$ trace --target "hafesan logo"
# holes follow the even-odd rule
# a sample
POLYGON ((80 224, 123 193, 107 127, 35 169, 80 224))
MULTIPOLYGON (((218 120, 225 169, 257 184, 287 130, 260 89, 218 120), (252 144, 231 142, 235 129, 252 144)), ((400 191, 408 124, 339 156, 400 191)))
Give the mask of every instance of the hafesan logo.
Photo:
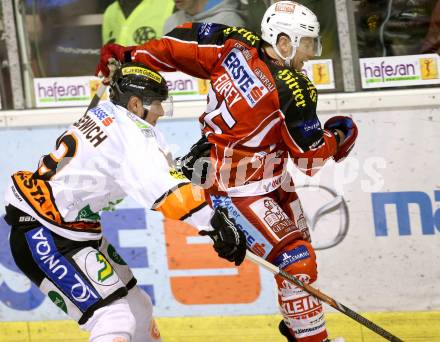
POLYGON ((439 72, 438 68, 439 62, 439 56, 435 54, 426 54, 422 55, 413 55, 366 58, 359 59, 360 64, 362 84, 363 88, 371 88, 415 85, 440 84, 439 72))

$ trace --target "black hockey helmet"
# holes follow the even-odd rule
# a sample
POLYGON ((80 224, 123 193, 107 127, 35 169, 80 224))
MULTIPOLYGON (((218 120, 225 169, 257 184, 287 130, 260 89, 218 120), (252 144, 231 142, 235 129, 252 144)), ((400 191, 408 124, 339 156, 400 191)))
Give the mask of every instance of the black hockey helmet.
POLYGON ((116 70, 110 82, 110 100, 116 104, 126 108, 129 100, 131 96, 137 96, 142 100, 144 107, 149 106, 154 100, 165 101, 168 99, 168 89, 165 79, 158 73, 139 63, 132 62, 124 64, 116 70))

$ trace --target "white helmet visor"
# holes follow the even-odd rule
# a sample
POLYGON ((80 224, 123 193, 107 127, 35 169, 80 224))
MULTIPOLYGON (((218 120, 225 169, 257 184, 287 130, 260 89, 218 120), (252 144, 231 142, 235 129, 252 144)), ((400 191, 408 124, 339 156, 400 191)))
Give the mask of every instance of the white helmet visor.
POLYGON ((319 36, 317 37, 301 37, 299 44, 296 50, 308 55, 314 56, 318 57, 321 56, 322 50, 322 46, 320 37, 319 36))
POLYGON ((143 107, 148 111, 150 111, 152 107, 157 106, 159 102, 163 110, 164 116, 168 117, 172 117, 173 115, 173 98, 172 96, 168 96, 165 100, 163 98, 159 98, 149 97, 148 100, 144 99, 143 102, 143 107))

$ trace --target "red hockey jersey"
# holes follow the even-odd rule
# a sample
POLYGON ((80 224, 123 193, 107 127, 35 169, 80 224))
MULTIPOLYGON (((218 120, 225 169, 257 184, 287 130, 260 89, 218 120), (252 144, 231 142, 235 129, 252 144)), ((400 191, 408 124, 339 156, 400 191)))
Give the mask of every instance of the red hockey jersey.
POLYGON ((287 158, 291 157, 300 169, 311 175, 316 170, 337 151, 337 142, 333 134, 322 129, 321 124, 316 114, 317 98, 317 90, 310 80, 299 71, 279 65, 265 54, 263 47, 264 43, 259 36, 245 29, 209 23, 187 23, 176 28, 160 40, 152 40, 143 45, 133 47, 131 54, 132 59, 145 64, 151 68, 163 71, 180 71, 201 79, 210 79, 211 83, 206 111, 200 117, 204 133, 214 145, 211 154, 215 171, 214 183, 209 190, 212 193, 221 192, 233 196, 248 196, 264 194, 274 190, 282 183, 287 158))

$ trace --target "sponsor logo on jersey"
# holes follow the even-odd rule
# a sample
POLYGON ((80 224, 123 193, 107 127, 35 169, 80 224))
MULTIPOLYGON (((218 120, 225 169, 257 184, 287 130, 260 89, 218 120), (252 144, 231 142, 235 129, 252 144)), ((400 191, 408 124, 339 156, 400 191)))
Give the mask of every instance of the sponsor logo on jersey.
MULTIPOLYGON (((97 251, 90 248, 90 250, 85 257, 85 270, 89 278, 95 283, 99 285, 106 286, 111 286, 115 284, 119 281, 119 276, 115 273, 113 268, 106 258, 103 254, 97 251)), ((81 260, 80 256, 77 260, 81 260)))
POLYGON ((262 198, 252 203, 249 207, 257 216, 266 227, 268 232, 278 241, 282 240, 286 236, 295 231, 299 231, 295 224, 287 215, 279 205, 273 199, 269 198, 262 198))
POLYGON ((97 296, 86 283, 84 279, 77 274, 74 274, 74 278, 78 282, 72 286, 71 289, 70 293, 74 300, 80 303, 83 303, 88 302, 91 297, 95 298, 95 299, 99 298, 97 296))
MULTIPOLYGON (((301 130, 301 135, 306 138, 313 138, 314 136, 315 140, 318 136, 318 140, 322 139, 321 134, 318 132, 322 132, 320 120, 316 117, 315 118, 308 120, 304 120, 299 126, 300 132, 301 130)), ((311 145, 310 148, 314 148, 311 145)), ((316 140, 313 142, 316 143, 316 140)))
POLYGON ((19 223, 32 222, 36 221, 37 220, 33 217, 28 215, 26 216, 20 216, 19 219, 19 223))
POLYGON ((317 322, 321 322, 320 323, 314 326, 307 328, 300 328, 294 329, 295 333, 295 336, 301 335, 305 336, 309 336, 314 335, 321 331, 325 331, 325 323, 323 318, 323 314, 318 317, 314 317, 322 313, 322 308, 321 310, 317 310, 315 315, 310 315, 307 317, 311 318, 315 318, 317 322))
POLYGON ((106 127, 113 123, 113 119, 104 111, 100 108, 98 107, 96 107, 90 110, 106 127))
POLYGON ((79 211, 77 216, 74 221, 98 222, 100 221, 100 216, 98 212, 93 212, 91 209, 89 204, 80 210, 79 211))
POLYGON ((284 82, 291 91, 292 89, 292 95, 295 101, 295 103, 296 107, 300 107, 302 108, 306 107, 306 104, 303 92, 304 90, 300 85, 299 80, 301 76, 298 74, 293 74, 290 70, 286 69, 282 70, 280 70, 277 74, 277 78, 280 80, 284 81, 284 82))
POLYGON ((260 256, 265 257, 269 254, 273 247, 271 243, 243 216, 233 204, 231 199, 227 197, 219 196, 215 195, 211 195, 211 199, 214 207, 215 208, 219 206, 224 207, 228 210, 228 214, 235 220, 237 226, 244 234, 246 238, 246 242, 251 251, 260 256))
POLYGON ((19 200, 21 202, 23 201, 22 197, 21 197, 17 191, 17 190, 13 184, 11 187, 12 194, 13 193, 17 200, 19 200))
POLYGON ((307 258, 310 258, 310 254, 308 250, 305 246, 300 246, 292 250, 284 252, 274 260, 274 264, 283 269, 292 264, 299 261, 303 260, 307 258))
POLYGON ((271 93, 272 92, 276 89, 274 84, 273 83, 264 73, 260 68, 256 67, 255 70, 254 69, 256 75, 261 81, 268 89, 271 93))
POLYGON ((67 306, 62 296, 62 295, 55 291, 49 291, 48 296, 57 307, 58 307, 67 314, 68 313, 67 306))
POLYGON ((135 124, 140 130, 143 135, 148 138, 152 138, 156 137, 154 130, 151 125, 142 120, 136 115, 128 111, 127 110, 126 114, 135 124))
POLYGON ((252 59, 252 54, 249 50, 249 48, 244 46, 242 43, 238 42, 237 41, 234 45, 234 48, 236 48, 242 52, 244 57, 245 57, 246 61, 248 61, 252 59))
POLYGON ((280 306, 283 314, 293 317, 298 318, 311 318, 317 316, 322 313, 322 305, 320 300, 308 294, 307 296, 295 299, 282 302, 280 306))
POLYGON ((34 259, 38 266, 45 274, 62 292, 68 294, 73 299, 75 304, 80 308, 82 312, 86 311, 89 307, 97 303, 100 298, 91 286, 82 276, 78 274, 75 268, 58 250, 49 231, 46 228, 41 227, 31 230, 26 233, 26 238, 34 259))
POLYGON ((182 173, 173 168, 172 168, 169 170, 169 174, 174 178, 180 180, 185 180, 186 178, 182 173))
POLYGON ((122 199, 117 199, 113 201, 109 201, 106 206, 101 209, 101 211, 114 211, 116 206, 124 200, 122 199))
POLYGON ((258 78, 249 66, 240 50, 233 48, 223 61, 222 64, 229 76, 240 93, 244 98, 248 104, 252 108, 260 101, 262 97, 268 93, 268 90, 258 78))
POLYGON ((107 139, 107 136, 102 129, 93 119, 93 118, 86 114, 73 124, 73 126, 78 128, 78 129, 93 146, 96 147, 100 145, 104 141, 107 139))
POLYGON ((119 265, 127 265, 125 261, 124 260, 115 249, 113 246, 114 245, 109 244, 107 250, 107 252, 112 261, 118 264, 119 265))
POLYGON ((33 173, 28 171, 19 171, 13 175, 13 180, 17 190, 18 190, 35 212, 46 220, 50 221, 61 222, 61 216, 53 201, 53 197, 51 193, 51 190, 48 186, 45 181, 33 178, 33 173))
POLYGON ((266 192, 267 193, 272 191, 276 189, 280 186, 283 179, 281 176, 274 178, 267 183, 263 183, 263 185, 262 185, 266 192))
POLYGON ((225 36, 228 36, 235 32, 246 40, 246 42, 253 46, 256 45, 257 42, 261 40, 256 34, 244 28, 230 27, 229 27, 225 29, 224 28, 223 32, 225 36))
POLYGON ((303 128, 304 133, 306 133, 306 134, 311 131, 318 130, 316 129, 320 128, 320 122, 316 117, 315 119, 303 121, 302 130, 303 128))
POLYGON ((264 244, 254 243, 250 248, 252 252, 261 257, 263 257, 265 255, 266 251, 264 247, 266 246, 264 244))
POLYGON ((89 246, 90 247, 83 248, 73 255, 72 258, 81 270, 87 277, 86 279, 90 281, 94 288, 98 293, 107 295, 107 294, 115 291, 115 289, 120 288, 123 284, 118 274, 109 261, 109 258, 99 251, 89 246))
POLYGON ((297 198, 292 202, 290 203, 290 207, 293 212, 295 222, 298 228, 301 232, 308 231, 308 227, 307 222, 304 215, 304 211, 301 204, 300 200, 297 198))
POLYGON ((312 82, 303 74, 299 72, 294 73, 288 69, 284 69, 279 71, 276 77, 280 80, 284 81, 288 88, 292 91, 292 95, 295 101, 296 106, 302 108, 306 107, 305 97, 308 96, 312 102, 317 103, 317 92, 316 88, 312 82))
POLYGON ((204 39, 202 38, 207 38, 211 36, 215 31, 215 27, 216 29, 219 25, 218 24, 210 23, 205 23, 201 24, 198 30, 198 37, 204 39))

